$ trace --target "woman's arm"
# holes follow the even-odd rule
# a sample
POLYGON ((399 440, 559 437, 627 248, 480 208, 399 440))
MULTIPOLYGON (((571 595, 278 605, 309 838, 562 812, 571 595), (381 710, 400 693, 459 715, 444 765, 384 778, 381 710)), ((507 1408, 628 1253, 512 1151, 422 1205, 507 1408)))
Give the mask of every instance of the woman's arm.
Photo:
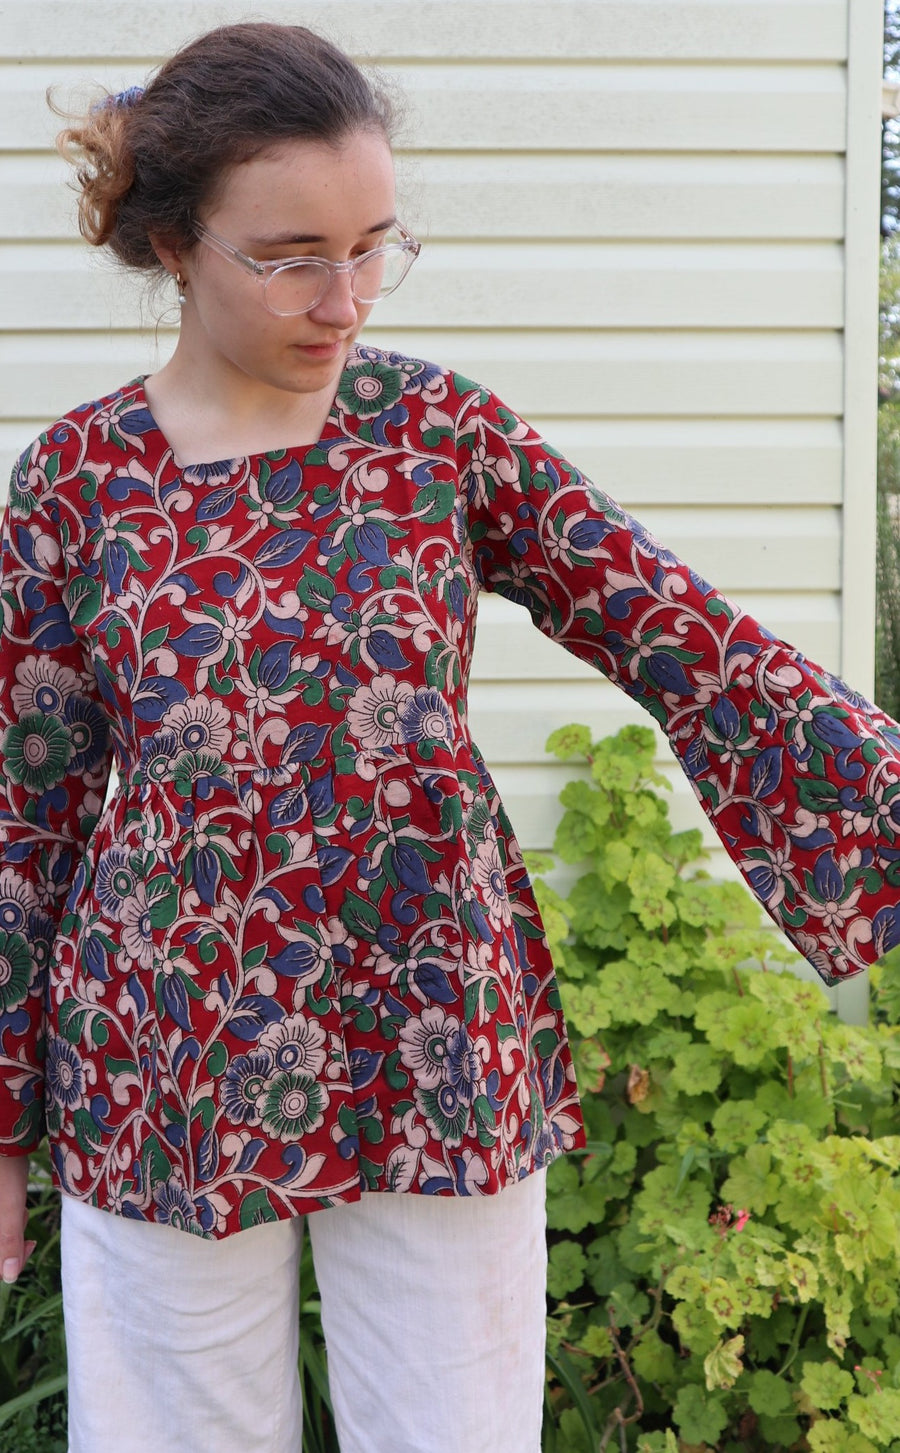
MULTIPOLYGON (((57 923, 87 842, 101 807, 109 772, 109 721, 88 656, 73 627, 66 600, 66 538, 53 488, 60 453, 41 439, 20 461, 13 475, 0 544, 0 853, 0 1153, 19 1155, 33 1148, 43 1133, 43 1074, 45 1050, 45 1005, 57 923)), ((2 1166, 6 1187, 18 1172, 2 1166)))
POLYGON ((473 385, 462 397, 457 430, 460 472, 468 500, 469 542, 479 583, 525 606, 540 629, 595 666, 649 711, 665 732, 712 825, 758 899, 828 984, 858 972, 900 942, 900 726, 771 633, 695 574, 493 397, 473 385))

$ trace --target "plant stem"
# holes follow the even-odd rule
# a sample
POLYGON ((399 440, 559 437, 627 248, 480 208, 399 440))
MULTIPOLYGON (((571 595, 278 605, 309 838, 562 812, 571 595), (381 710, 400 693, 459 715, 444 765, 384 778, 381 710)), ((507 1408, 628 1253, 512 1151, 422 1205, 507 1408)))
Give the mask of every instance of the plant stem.
POLYGON ((810 1308, 810 1303, 805 1303, 802 1308, 784 1361, 777 1375, 782 1376, 791 1366, 799 1350, 800 1342, 810 1308))

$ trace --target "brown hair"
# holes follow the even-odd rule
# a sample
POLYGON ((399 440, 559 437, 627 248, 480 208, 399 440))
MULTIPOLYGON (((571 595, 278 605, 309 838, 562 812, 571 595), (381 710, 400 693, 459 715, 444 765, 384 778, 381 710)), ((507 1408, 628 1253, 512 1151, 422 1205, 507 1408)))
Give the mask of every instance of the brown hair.
POLYGON ((108 96, 58 135, 58 148, 78 168, 80 230, 89 243, 108 246, 125 265, 147 271, 162 270, 149 239, 151 232, 186 250, 194 245, 192 226, 200 210, 212 200, 229 170, 283 140, 306 140, 335 145, 359 130, 377 131, 390 139, 394 111, 386 95, 372 85, 346 53, 303 26, 249 22, 217 28, 186 45, 164 64, 142 93, 136 88, 118 97, 108 96))

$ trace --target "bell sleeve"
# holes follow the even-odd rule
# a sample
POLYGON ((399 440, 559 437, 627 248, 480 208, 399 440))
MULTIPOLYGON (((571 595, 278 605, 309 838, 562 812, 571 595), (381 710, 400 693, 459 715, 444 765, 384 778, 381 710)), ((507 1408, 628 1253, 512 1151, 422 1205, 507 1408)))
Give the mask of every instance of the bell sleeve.
POLYGON ((525 606, 538 628, 597 669, 648 710, 665 733, 712 826, 758 900, 828 986, 859 972, 900 942, 900 727, 883 712, 770 632, 698 576, 492 395, 474 385, 461 387, 456 424, 459 474, 467 511, 471 563, 480 586, 525 606))
MULTIPOLYGON (((109 773, 109 724, 89 659, 73 627, 66 601, 66 531, 51 485, 60 457, 39 441, 14 468, 0 542, 0 884, 0 1154, 26 1154, 42 1137, 46 1046, 45 1013, 54 940, 67 895, 100 810, 109 773)), ((74 1089, 69 1080, 82 1071, 65 1044, 46 1067, 49 1094, 64 1103, 74 1089)))

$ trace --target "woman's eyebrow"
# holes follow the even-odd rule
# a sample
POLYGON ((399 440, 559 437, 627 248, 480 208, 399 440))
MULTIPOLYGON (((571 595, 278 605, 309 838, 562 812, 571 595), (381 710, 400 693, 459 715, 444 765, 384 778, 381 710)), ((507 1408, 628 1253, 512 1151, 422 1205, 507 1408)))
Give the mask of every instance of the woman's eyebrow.
MULTIPOLYGON (((253 239, 251 244, 255 247, 271 247, 291 245, 306 245, 327 242, 327 238, 321 235, 287 232, 253 239)), ((393 216, 372 226, 360 235, 367 236, 386 231, 396 223, 396 217, 393 216)))

